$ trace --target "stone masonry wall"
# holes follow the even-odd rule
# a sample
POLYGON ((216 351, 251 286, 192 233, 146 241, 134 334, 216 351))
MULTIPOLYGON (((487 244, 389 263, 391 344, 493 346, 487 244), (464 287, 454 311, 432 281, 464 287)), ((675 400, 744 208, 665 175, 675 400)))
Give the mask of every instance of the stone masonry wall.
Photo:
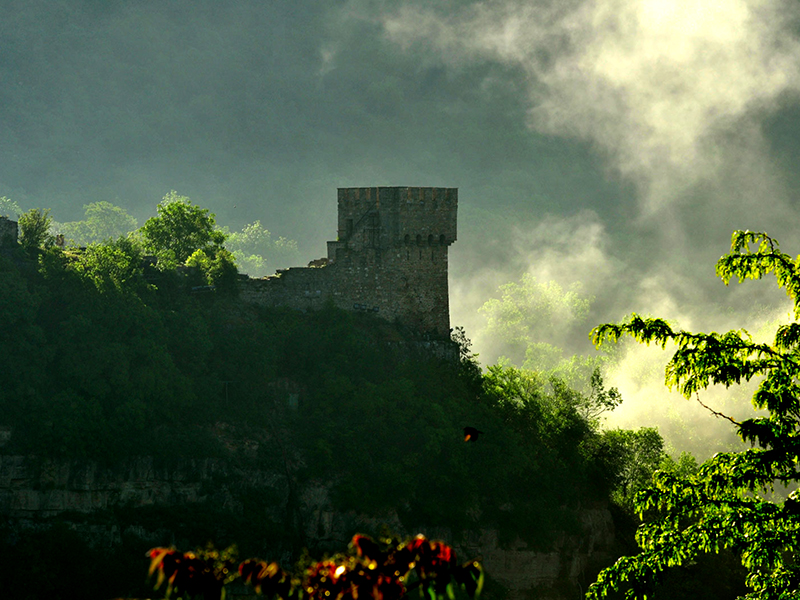
POLYGON ((373 230, 378 229, 377 245, 384 248, 411 243, 429 243, 433 241, 448 245, 456 241, 457 225, 456 221, 458 190, 453 188, 398 187, 379 187, 375 188, 339 188, 338 193, 338 239, 350 242, 351 248, 358 248, 354 243, 367 243, 373 230), (369 219, 377 213, 378 219, 369 219), (359 233, 366 234, 359 238, 359 233))
POLYGON ((328 301, 345 310, 370 311, 387 320, 398 320, 422 333, 443 338, 449 335, 448 247, 456 238, 457 189, 439 188, 380 187, 376 188, 343 188, 338 191, 338 239, 329 243, 327 266, 288 269, 273 277, 243 281, 240 290, 242 300, 268 306, 286 306, 301 310, 316 310, 328 301))
POLYGON ((0 247, 12 247, 17 244, 18 236, 18 223, 6 217, 0 216, 0 247))

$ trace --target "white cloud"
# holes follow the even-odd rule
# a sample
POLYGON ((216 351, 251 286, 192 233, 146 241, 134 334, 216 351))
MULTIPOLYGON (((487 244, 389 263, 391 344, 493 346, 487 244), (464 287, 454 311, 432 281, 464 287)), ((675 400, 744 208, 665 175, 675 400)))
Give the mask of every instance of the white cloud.
POLYGON ((755 138, 746 142, 759 152, 757 128, 750 127, 750 121, 757 120, 785 94, 800 91, 800 43, 789 30, 790 18, 799 12, 797 3, 781 0, 587 0, 580 2, 531 2, 524 0, 502 0, 469 4, 459 9, 433 10, 428 3, 407 3, 382 18, 387 36, 408 51, 435 50, 443 60, 455 66, 482 59, 499 61, 520 69, 527 78, 530 103, 529 125, 542 132, 589 139, 609 157, 613 166, 640 186, 642 204, 646 214, 673 200, 697 182, 716 177, 725 159, 720 150, 721 138, 733 131, 754 129, 755 138))
MULTIPOLYGON (((624 266, 608 253, 609 240, 605 228, 597 215, 591 211, 583 211, 570 217, 563 218, 547 214, 536 222, 519 224, 506 232, 509 255, 514 259, 502 267, 496 264, 476 272, 458 273, 451 282, 451 313, 453 323, 464 326, 482 355, 481 359, 484 364, 493 364, 501 355, 512 356, 504 341, 492 338, 485 328, 486 318, 477 309, 491 297, 498 297, 498 287, 511 281, 519 281, 524 273, 529 273, 540 283, 557 282, 565 291, 577 283, 581 283, 581 296, 587 298, 601 296, 611 290, 623 275, 624 266)), ((569 352, 584 353, 591 350, 588 338, 589 324, 575 348, 568 339, 562 341, 569 352)))
MULTIPOLYGON (((381 5, 370 13, 397 47, 418 57, 421 64, 441 62, 454 69, 469 68, 482 61, 500 63, 524 84, 529 108, 527 124, 534 132, 589 141, 606 158, 611 169, 634 184, 640 210, 621 225, 587 212, 569 217, 547 217, 502 241, 515 249, 507 272, 474 272, 457 279, 452 292, 454 322, 470 325, 468 332, 480 332, 475 310, 500 285, 528 271, 542 281, 555 280, 564 286, 580 280, 588 294, 597 295, 597 318, 616 321, 632 311, 666 317, 693 331, 744 327, 759 328, 775 305, 772 283, 728 288, 723 296, 711 298, 714 259, 723 253, 733 227, 794 233, 795 212, 780 167, 772 163, 762 123, 782 103, 800 93, 800 42, 795 28, 800 20, 800 3, 789 0, 506 0, 469 2, 408 0, 381 5)), ((662 368, 670 356, 630 343, 608 383, 619 386, 625 399, 612 424, 626 426, 657 425, 677 447, 719 449, 730 441, 730 424, 715 420, 698 404, 664 390, 662 368)), ((703 400, 724 412, 750 411, 746 390, 711 390, 703 400)), ((476 349, 495 347, 501 342, 482 339, 477 333, 476 349)))

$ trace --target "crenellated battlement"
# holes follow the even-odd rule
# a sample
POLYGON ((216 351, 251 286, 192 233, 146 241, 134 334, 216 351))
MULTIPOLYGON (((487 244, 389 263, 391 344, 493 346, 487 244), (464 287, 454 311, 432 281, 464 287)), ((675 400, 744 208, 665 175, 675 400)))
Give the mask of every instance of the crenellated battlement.
POLYGON ((339 188, 338 193, 338 240, 349 242, 357 232, 379 230, 379 238, 373 238, 378 245, 385 247, 421 243, 448 245, 456 241, 457 188, 408 187, 378 187, 374 188, 339 188))

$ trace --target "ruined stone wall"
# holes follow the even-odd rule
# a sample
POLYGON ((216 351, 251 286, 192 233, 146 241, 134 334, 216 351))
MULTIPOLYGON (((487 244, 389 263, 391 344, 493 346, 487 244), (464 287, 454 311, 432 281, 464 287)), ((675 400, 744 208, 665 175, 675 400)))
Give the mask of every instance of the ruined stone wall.
POLYGON ((321 309, 327 298, 332 295, 335 287, 336 277, 332 277, 333 271, 332 267, 313 268, 309 267, 285 269, 275 276, 256 279, 252 278, 240 281, 239 286, 239 297, 242 301, 259 305, 273 307, 284 306, 303 311, 321 309))
POLYGON ((0 216, 0 247, 12 247, 17 244, 18 236, 18 223, 6 217, 0 216))
POLYGON ((445 338, 449 332, 449 304, 446 267, 447 259, 446 247, 396 247, 386 251, 372 249, 356 253, 341 253, 337 262, 318 268, 294 268, 283 271, 279 276, 241 281, 240 297, 243 301, 266 306, 285 306, 299 310, 319 310, 328 300, 341 309, 373 312, 378 316, 390 321, 396 320, 423 333, 445 338))
POLYGON ((386 320, 396 320, 423 333, 442 338, 449 336, 448 246, 456 240, 457 189, 444 188, 396 188, 343 188, 338 190, 339 240, 328 242, 328 265, 318 268, 294 268, 283 271, 276 277, 243 281, 240 290, 242 300, 268 306, 286 306, 302 310, 320 309, 327 300, 345 310, 369 311, 386 320))

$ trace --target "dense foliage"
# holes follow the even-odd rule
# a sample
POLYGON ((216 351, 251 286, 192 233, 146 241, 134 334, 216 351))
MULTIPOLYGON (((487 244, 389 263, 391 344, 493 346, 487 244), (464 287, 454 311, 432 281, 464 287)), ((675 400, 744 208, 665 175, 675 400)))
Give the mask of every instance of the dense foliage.
POLYGON ((636 534, 641 553, 623 558, 600 574, 588 597, 598 599, 618 589, 625 589, 627 598, 649 598, 663 570, 689 563, 705 553, 729 551, 739 558, 746 572, 747 598, 762 600, 800 598, 800 567, 797 554, 800 529, 800 498, 796 489, 800 453, 800 261, 780 251, 778 243, 765 234, 739 230, 733 234, 731 251, 717 262, 717 274, 726 284, 732 279, 757 279, 773 273, 794 304, 794 322, 778 326, 772 343, 755 343, 746 331, 695 333, 675 329, 662 319, 633 316, 624 323, 602 325, 593 331, 597 344, 629 335, 643 343, 674 344, 677 348, 666 368, 666 381, 690 399, 713 384, 729 386, 754 379, 761 380, 752 401, 759 414, 739 422, 730 419, 743 440, 753 445, 746 451, 716 454, 689 477, 665 470, 657 473, 651 486, 636 496, 636 507, 645 520, 636 534), (788 485, 791 492, 784 501, 772 494, 775 484, 788 485))
POLYGON ((590 327, 588 316, 594 298, 586 295, 578 282, 565 290, 555 281, 541 282, 529 274, 525 274, 518 282, 512 281, 500 286, 497 290, 498 297, 486 301, 478 310, 486 319, 486 326, 482 333, 491 356, 500 356, 499 361, 509 360, 527 369, 550 373, 567 382, 570 386, 586 392, 592 374, 608 362, 608 357, 592 350, 586 335, 590 327), (567 348, 579 349, 583 354, 566 351, 567 348))
MULTIPOLYGON (((167 268, 177 251, 162 245, 167 260, 152 264, 138 234, 89 244, 86 248, 61 247, 45 236, 40 243, 0 252, 0 310, 6 319, 0 334, 0 354, 7 359, 0 376, 0 425, 12 431, 2 453, 97 462, 113 469, 140 455, 153 456, 164 466, 186 459, 217 457, 244 469, 263 469, 278 475, 289 496, 242 487, 239 513, 213 508, 116 507, 113 514, 93 517, 152 531, 169 526, 172 535, 192 544, 237 542, 246 553, 296 554, 303 545, 322 552, 330 549, 312 539, 301 520, 297 490, 322 483, 338 511, 389 517, 409 531, 419 526, 451 528, 454 532, 494 528, 503 544, 523 540, 532 548, 549 549, 559 535, 580 532, 577 510, 606 502, 613 490, 624 490, 619 504, 626 505, 661 451, 655 432, 599 432, 596 417, 620 402, 619 393, 605 388, 597 371, 583 394, 555 376, 499 364, 482 373, 461 330, 434 349, 401 326, 328 306, 311 314, 243 305, 236 300, 235 270, 220 237, 199 237, 179 254, 195 270, 167 268), (479 441, 465 444, 461 433, 468 425, 482 431, 479 441), (252 440, 256 451, 241 449, 252 440)), ((162 202, 166 209, 193 213, 201 229, 208 230, 210 216, 182 198, 162 202)), ((0 554, 8 555, 7 569, 15 569, 17 555, 0 541, 0 554)), ((108 563, 99 559, 82 564, 85 571, 108 563)))
MULTIPOLYGON (((298 478, 335 477, 334 499, 341 505, 374 512, 396 507, 411 521, 469 527, 478 518, 503 525, 500 529, 547 544, 551 532, 570 525, 570 506, 603 498, 616 479, 613 453, 595 451, 605 443, 588 416, 610 393, 596 380, 593 395, 583 396, 557 380, 509 367, 493 367, 485 377, 469 357, 433 359, 415 348, 413 336, 375 318, 342 312, 332 307, 307 316, 288 310, 262 310, 239 305, 233 297, 193 293, 198 281, 191 275, 152 267, 132 237, 92 244, 82 251, 49 247, 39 249, 34 263, 21 254, 0 258, 0 304, 7 319, 0 340, 10 366, 0 374, 0 415, 14 434, 5 452, 87 458, 110 463, 145 452, 170 457, 223 454, 211 429, 222 422, 247 430, 260 422, 285 429, 285 443, 306 455, 298 478), (477 445, 461 444, 459 432, 467 423, 487 432, 477 445), (288 395, 299 400, 298 410, 285 410, 288 395)), ((167 209, 193 210, 184 200, 162 202, 167 209)), ((205 256, 204 272, 214 274, 213 261, 205 256)), ((190 265, 202 249, 188 256, 190 265)))
POLYGON ((18 221, 19 233, 19 242, 23 248, 30 251, 45 246, 52 245, 53 241, 52 237, 49 232, 50 226, 52 219, 49 214, 50 210, 31 209, 20 216, 18 221))
POLYGON ((157 216, 149 218, 141 228, 145 248, 158 257, 159 262, 172 267, 182 264, 197 250, 213 255, 222 247, 226 236, 216 228, 215 215, 208 210, 192 203, 188 197, 179 195, 173 190, 162 199, 157 208, 157 216))
MULTIPOLYGON (((7 319, 0 335, 0 349, 8 367, 0 371, 0 424, 13 432, 2 453, 97 461, 112 468, 138 455, 155 455, 163 465, 193 457, 217 457, 285 474, 293 490, 315 481, 326 481, 337 509, 377 515, 397 514, 405 527, 450 527, 455 531, 494 525, 507 543, 520 536, 536 547, 547 548, 560 531, 579 531, 574 509, 606 498, 617 469, 600 436, 578 410, 580 395, 534 374, 499 366, 484 377, 473 362, 431 357, 410 334, 368 315, 347 313, 331 307, 306 315, 287 310, 262 310, 240 306, 235 298, 215 293, 192 293, 191 277, 148 267, 136 245, 125 238, 77 252, 56 247, 40 250, 35 262, 21 252, 0 258, 0 308, 7 319), (255 455, 228 449, 219 436, 222 427, 236 436, 261 441, 255 455), (477 443, 465 444, 461 432, 466 424, 485 432, 477 443)), ((312 544, 296 512, 298 499, 290 494, 286 513, 265 513, 264 508, 282 499, 244 495, 241 515, 211 510, 125 509, 103 517, 155 531, 166 526, 190 544, 237 542, 247 554, 295 552, 312 544)), ((10 548, 4 549, 11 557, 5 568, 24 568, 10 548)), ((81 564, 81 570, 107 563, 99 559, 81 564)))

